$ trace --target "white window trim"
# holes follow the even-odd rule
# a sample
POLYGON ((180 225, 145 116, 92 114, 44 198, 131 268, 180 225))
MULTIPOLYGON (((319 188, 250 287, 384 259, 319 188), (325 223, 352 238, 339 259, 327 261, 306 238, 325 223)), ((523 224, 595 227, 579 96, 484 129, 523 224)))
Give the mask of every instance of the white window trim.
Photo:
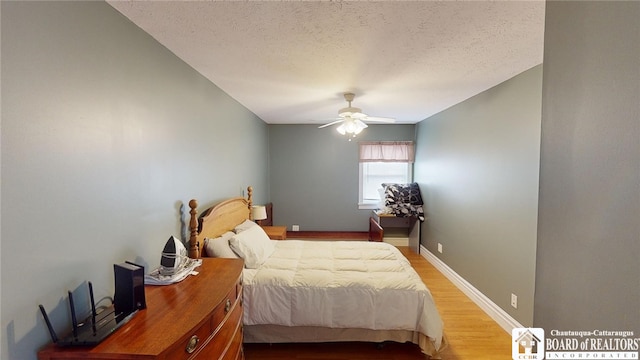
POLYGON ((363 164, 361 161, 359 164, 359 193, 358 205, 358 209, 365 210, 374 210, 378 207, 376 203, 368 202, 364 202, 363 197, 363 164))
MULTIPOLYGON (((365 202, 363 199, 363 162, 359 162, 359 178, 358 185, 359 183, 358 204, 358 209, 363 210, 375 210, 379 208, 378 204, 382 199, 375 202, 365 202)), ((413 182, 413 167, 409 163, 408 170, 408 182, 413 182)))

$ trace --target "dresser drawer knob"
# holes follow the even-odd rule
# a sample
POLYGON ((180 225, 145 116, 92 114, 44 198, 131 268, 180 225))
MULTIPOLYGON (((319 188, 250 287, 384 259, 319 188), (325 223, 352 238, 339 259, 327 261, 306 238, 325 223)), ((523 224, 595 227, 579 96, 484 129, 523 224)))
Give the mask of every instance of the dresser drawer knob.
POLYGON ((197 335, 193 335, 189 340, 189 341, 186 347, 186 352, 190 354, 194 352, 196 349, 199 343, 199 339, 197 335))
POLYGON ((225 314, 228 313, 231 307, 231 300, 229 299, 227 299, 225 306, 225 314))

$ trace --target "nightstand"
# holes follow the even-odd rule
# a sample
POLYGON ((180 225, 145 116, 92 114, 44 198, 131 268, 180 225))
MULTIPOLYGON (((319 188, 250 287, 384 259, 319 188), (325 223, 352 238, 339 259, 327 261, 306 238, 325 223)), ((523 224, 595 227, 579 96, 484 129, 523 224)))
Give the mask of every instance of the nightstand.
POLYGON ((286 240, 287 233, 287 229, 286 226, 262 226, 262 227, 267 235, 268 235, 270 239, 275 240, 286 240))

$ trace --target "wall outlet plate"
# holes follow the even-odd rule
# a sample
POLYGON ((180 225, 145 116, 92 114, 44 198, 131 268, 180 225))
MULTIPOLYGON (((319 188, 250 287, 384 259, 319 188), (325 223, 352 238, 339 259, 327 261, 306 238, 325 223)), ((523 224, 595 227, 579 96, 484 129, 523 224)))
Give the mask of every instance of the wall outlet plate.
POLYGON ((439 253, 443 253, 443 247, 441 243, 438 243, 437 246, 437 250, 439 253))
POLYGON ((517 309, 517 297, 516 295, 512 293, 511 296, 511 306, 517 309))

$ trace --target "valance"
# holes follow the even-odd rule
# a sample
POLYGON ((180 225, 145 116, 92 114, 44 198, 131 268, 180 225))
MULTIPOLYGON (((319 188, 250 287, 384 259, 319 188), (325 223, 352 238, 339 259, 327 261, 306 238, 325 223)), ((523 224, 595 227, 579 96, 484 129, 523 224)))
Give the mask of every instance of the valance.
POLYGON ((380 141, 376 142, 359 142, 359 162, 414 162, 414 141, 380 141))

